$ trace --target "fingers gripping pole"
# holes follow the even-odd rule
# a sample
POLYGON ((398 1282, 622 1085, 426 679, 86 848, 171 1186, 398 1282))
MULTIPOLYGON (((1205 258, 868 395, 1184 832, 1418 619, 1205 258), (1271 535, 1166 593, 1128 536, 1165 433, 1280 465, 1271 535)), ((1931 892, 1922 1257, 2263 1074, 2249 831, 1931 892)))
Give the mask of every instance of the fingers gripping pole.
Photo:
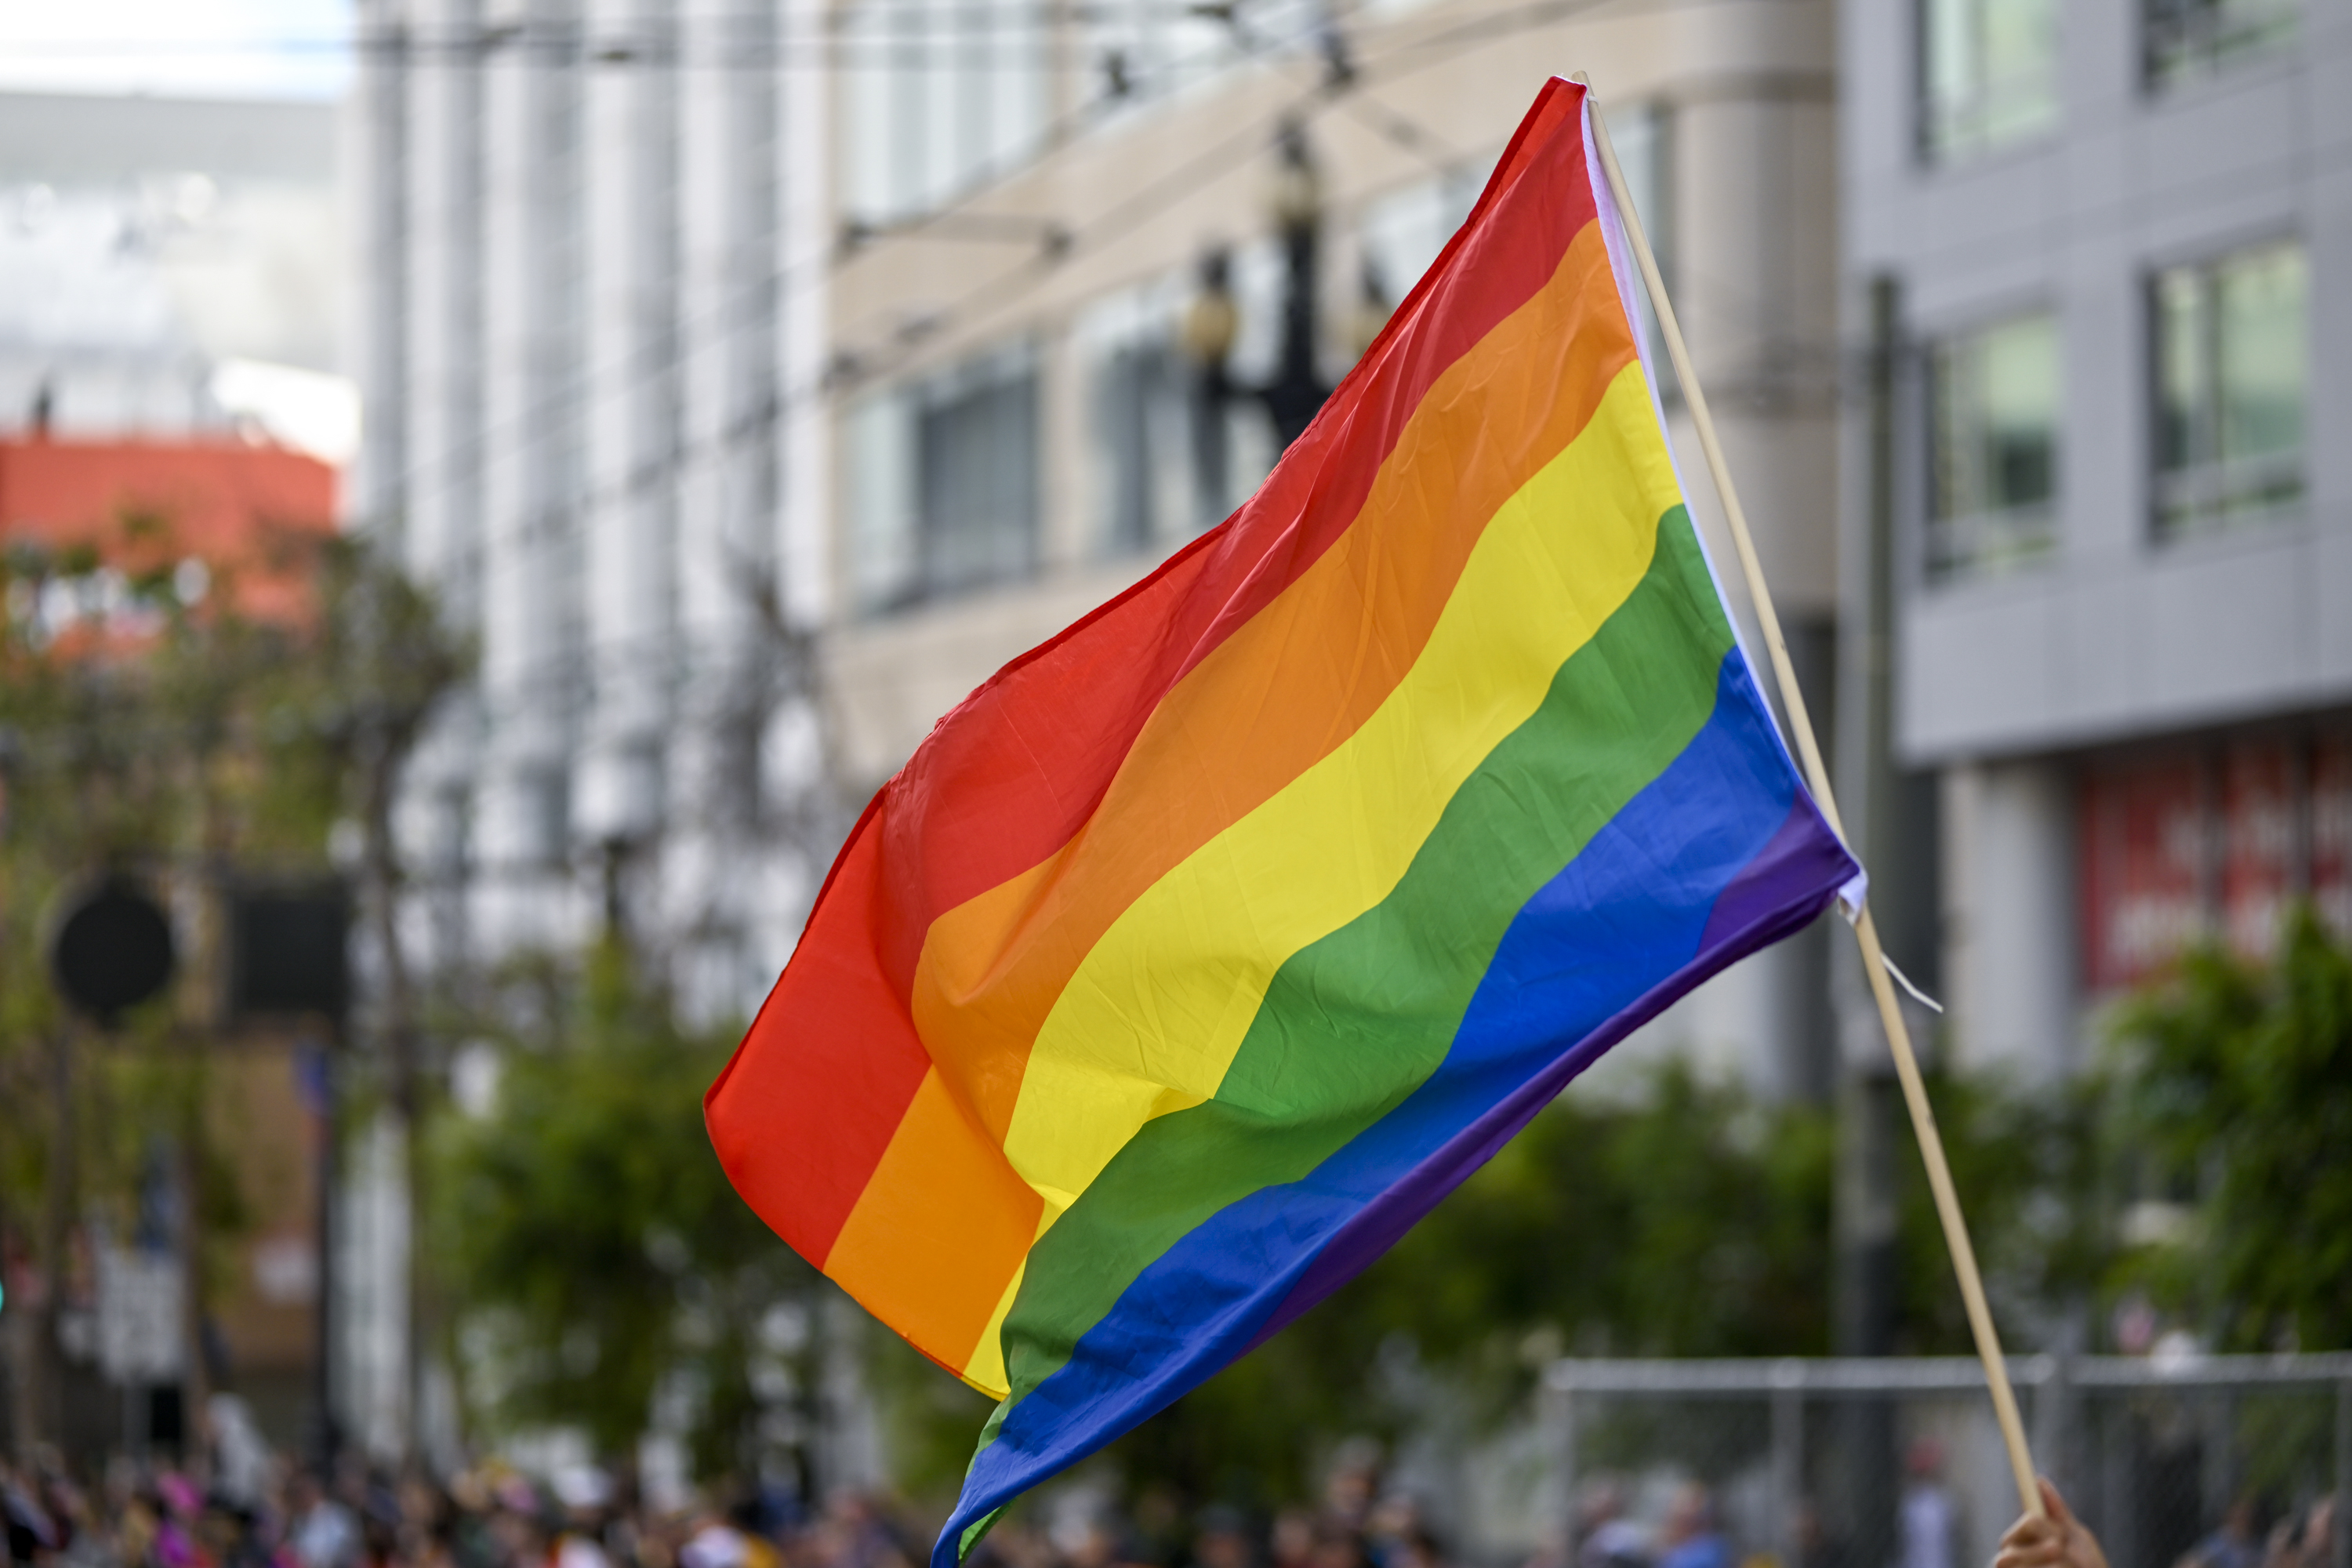
MULTIPOLYGON (((1599 157, 1643 278, 1724 511, 1810 788, 1829 826, 1843 838, 1844 829, 1747 521, 1657 265, 1630 195, 1589 81, 1580 71, 1572 79, 1586 88, 1599 157)), ((2044 1510, 2015 1399, 1938 1131, 1871 913, 1865 906, 1853 925, 1869 984, 1886 1036, 1924 1163, 2023 1510, 2028 1516, 2042 1517, 2044 1510)))

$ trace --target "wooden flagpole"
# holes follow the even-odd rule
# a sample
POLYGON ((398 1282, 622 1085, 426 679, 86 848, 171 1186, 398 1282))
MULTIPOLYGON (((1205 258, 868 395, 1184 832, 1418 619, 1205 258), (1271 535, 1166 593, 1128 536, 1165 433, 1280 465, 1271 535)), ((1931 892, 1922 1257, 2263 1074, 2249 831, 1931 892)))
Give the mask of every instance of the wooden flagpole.
MULTIPOLYGON (((1844 833, 1831 785, 1749 530, 1665 288, 1586 76, 1579 71, 1571 79, 1586 88, 1600 159, 1652 303, 1732 535, 1809 785, 1830 826, 1843 839, 1844 833)), ((2038 1519, 2044 1511, 2020 1415, 1937 1127, 1871 913, 1865 905, 1853 923, 1870 987, 1887 1038, 1963 1297, 1966 1311, 2023 1510, 2038 1519)))

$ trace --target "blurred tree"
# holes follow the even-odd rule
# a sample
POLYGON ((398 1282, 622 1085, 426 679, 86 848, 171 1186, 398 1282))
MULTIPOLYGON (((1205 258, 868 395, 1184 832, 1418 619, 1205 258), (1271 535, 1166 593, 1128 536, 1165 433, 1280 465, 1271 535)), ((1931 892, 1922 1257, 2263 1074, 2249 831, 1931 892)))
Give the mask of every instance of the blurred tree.
POLYGON ((711 1152, 701 1121, 701 1094, 727 1061, 739 1030, 682 1028, 664 991, 638 977, 618 945, 606 942, 576 973, 541 963, 509 976, 533 1001, 504 1009, 494 1103, 479 1115, 447 1118, 436 1134, 431 1243, 454 1292, 460 1367, 472 1415, 492 1433, 556 1424, 578 1426, 604 1455, 629 1455, 663 1400, 688 1431, 698 1474, 748 1473, 756 1460, 762 1408, 805 1417, 814 1385, 816 1276, 737 1196, 711 1152))
POLYGON ((2253 963, 2214 948, 2197 952, 2120 1014, 2116 1033, 2124 1051, 2117 1084, 2123 1131, 2153 1160, 2152 1190, 2189 1199, 2194 1219, 2179 1239, 2141 1247, 2126 1261, 2121 1277, 2205 1327, 2217 1348, 2249 1351, 2352 1349, 2352 956, 2306 906, 2289 916, 2275 963, 2253 963))
MULTIPOLYGON (((2084 1310, 2101 1299, 2116 1257, 2111 1193, 2117 1139, 2110 1081, 2101 1073, 2021 1086, 1999 1073, 1963 1074, 1939 1069, 1929 1074, 1929 1090, 1996 1317, 2016 1349, 2043 1348, 2069 1339, 2084 1310)), ((1899 1338, 1909 1353, 1973 1355, 1975 1347, 1921 1161, 1914 1149, 1904 1159, 1898 1247, 1904 1318, 1899 1338)))
POLYGON ((321 872, 331 823, 367 807, 366 736, 389 732, 399 746, 464 665, 464 651, 442 634, 428 598, 364 542, 313 529, 258 529, 238 558, 201 558, 182 550, 166 514, 132 510, 92 540, 60 549, 15 542, 0 559, 0 1226, 51 1283, 40 1315, 16 1315, 16 1432, 26 1444, 55 1429, 58 1393, 54 1321, 71 1226, 115 1211, 119 1232, 160 1147, 171 1148, 200 1264, 189 1300, 193 1343, 227 1226, 244 1211, 225 1163, 207 1144, 205 1047, 216 1023, 212 984, 220 911, 210 895, 227 871, 321 872), (138 873, 194 914, 174 994, 126 1022, 114 1050, 89 1056, 42 975, 41 915, 75 879, 103 870, 138 873), (380 720, 386 711, 411 715, 404 731, 380 720))
MULTIPOLYGON (((1432 1389, 1487 1422, 1521 1410, 1538 1368, 1556 1354, 1763 1355, 1821 1353, 1828 1348, 1832 1131, 1827 1109, 1766 1105, 1670 1063, 1630 1100, 1565 1095, 1365 1272, 1279 1335, 1114 1446, 1108 1458, 1132 1482, 1171 1481, 1192 1496, 1266 1505, 1306 1496, 1313 1454, 1351 1433, 1397 1438, 1430 1418, 1432 1389)), ((2015 1350, 2074 1337, 2089 1310, 2145 1289, 2234 1350, 2352 1347, 2352 956, 2307 910, 2292 918, 2271 965, 2201 952, 2120 1012, 2115 1066, 2066 1082, 2016 1085, 1993 1073, 1931 1072, 1929 1088, 1997 1311, 2015 1350), (2137 1170, 2139 1190, 2187 1200, 2194 1218, 2177 1241, 2127 1249, 2120 1239, 2118 1194, 2137 1170)), ((1901 1344, 1908 1354, 1970 1354, 1972 1343, 1916 1152, 1899 1163, 1901 1344)), ((950 1490, 966 1452, 943 1437, 909 1450, 931 1457, 919 1483, 950 1490)), ((968 1433, 981 1419, 952 1389, 908 1410, 968 1433)))

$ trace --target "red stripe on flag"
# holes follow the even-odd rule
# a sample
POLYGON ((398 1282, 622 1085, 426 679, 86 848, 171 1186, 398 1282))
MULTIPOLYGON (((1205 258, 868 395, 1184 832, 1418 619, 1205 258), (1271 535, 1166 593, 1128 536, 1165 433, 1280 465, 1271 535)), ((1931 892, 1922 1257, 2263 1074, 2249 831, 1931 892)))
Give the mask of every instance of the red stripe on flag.
POLYGON ((869 805, 832 870, 798 949, 733 1058, 705 1096, 706 1125, 724 1168, 744 1200, 803 1257, 821 1267, 922 1079, 929 1062, 902 999, 887 986, 875 960, 877 811, 869 805))

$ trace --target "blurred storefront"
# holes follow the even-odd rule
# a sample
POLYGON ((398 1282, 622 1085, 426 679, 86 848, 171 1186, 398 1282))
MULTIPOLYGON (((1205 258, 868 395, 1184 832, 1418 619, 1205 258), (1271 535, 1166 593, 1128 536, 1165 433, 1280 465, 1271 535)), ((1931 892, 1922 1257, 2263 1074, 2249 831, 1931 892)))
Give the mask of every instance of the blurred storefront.
POLYGON ((2290 903, 2307 899, 2338 931, 2352 932, 2352 718, 2336 715, 2285 732, 2260 731, 2100 757, 2084 765, 2078 783, 2083 977, 2092 994, 2104 994, 2151 980, 2192 943, 2214 936, 2241 956, 2259 959, 2270 953, 2290 903))
MULTIPOLYGON (((32 1328, 54 1304, 59 1357, 53 1436, 75 1461, 95 1464, 108 1453, 181 1450, 194 1432, 189 1389, 231 1402, 212 1411, 215 1426, 245 1423, 277 1445, 298 1449, 316 1436, 320 1268, 318 1173, 328 1118, 318 1092, 320 1032, 288 1022, 215 1021, 209 969, 193 963, 185 998, 192 1025, 174 1044, 180 1068, 200 1057, 205 1135, 217 1178, 202 1219, 192 1220, 186 1144, 159 1138, 129 1179, 136 1202, 59 1215, 69 1266, 45 1271, 27 1249, 7 1258, 8 1310, 23 1326, 12 1342, 10 1423, 26 1419, 37 1349, 32 1328), (186 1290, 192 1249, 206 1258, 209 1284, 194 1315, 186 1290)), ((227 431, 111 439, 66 438, 38 427, 0 439, 0 549, 9 557, 7 617, 28 650, 100 663, 152 647, 164 626, 153 584, 192 618, 229 612, 256 623, 299 623, 316 612, 303 544, 335 531, 337 472, 315 456, 227 431)), ((184 942, 226 910, 224 865, 190 856, 156 872, 184 942)), ((80 1074, 133 1073, 137 1048, 105 1030, 79 1029, 64 1047, 80 1074)), ((10 919, 25 919, 22 884, 8 888, 10 919)))

